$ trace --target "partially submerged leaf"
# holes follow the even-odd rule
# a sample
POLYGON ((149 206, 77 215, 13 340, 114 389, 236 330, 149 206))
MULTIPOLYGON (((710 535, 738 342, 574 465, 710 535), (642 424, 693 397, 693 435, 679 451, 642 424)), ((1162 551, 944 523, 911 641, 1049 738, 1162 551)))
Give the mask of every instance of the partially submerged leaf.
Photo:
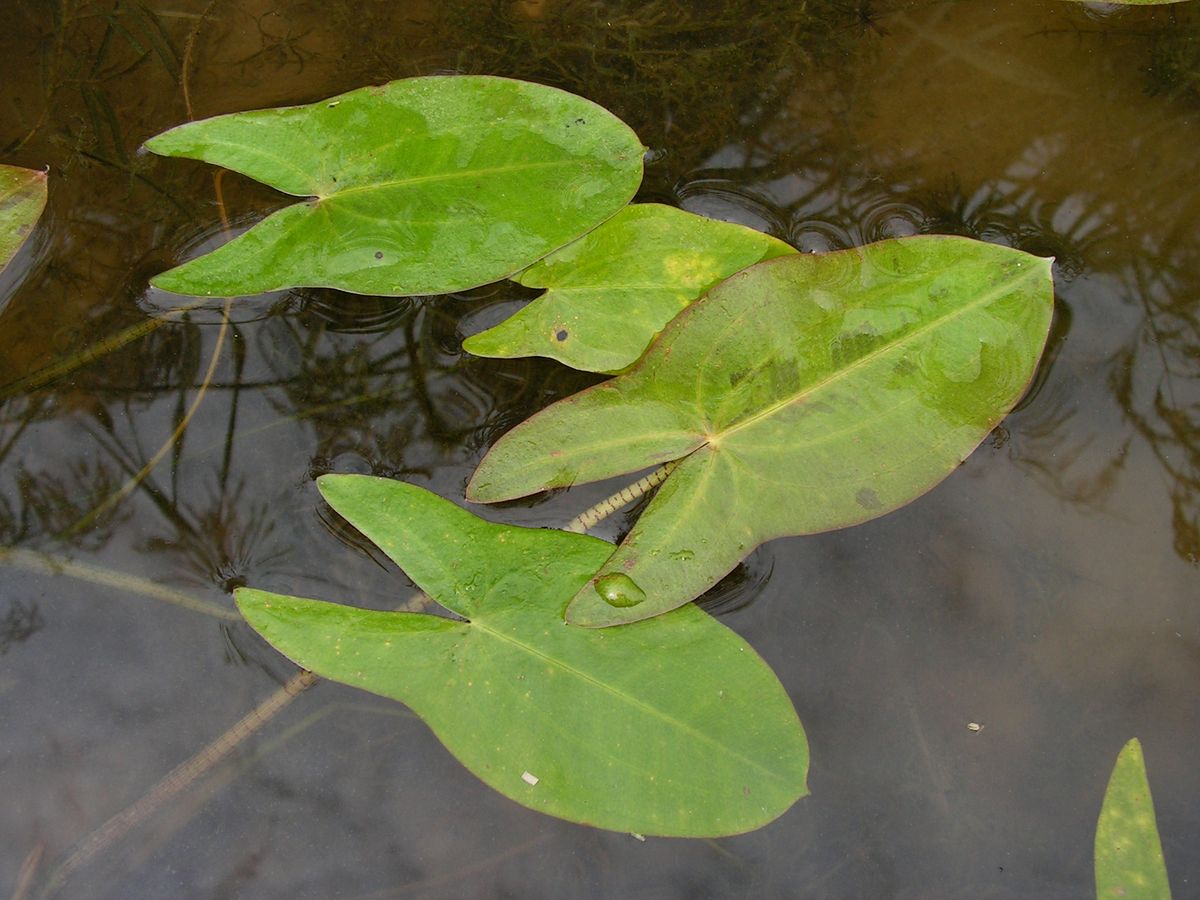
POLYGON ((47 173, 6 165, 0 165, 0 272, 2 272, 31 233, 46 204, 47 196, 47 173))
POLYGON ((1135 737, 1129 741, 1119 754, 1107 787, 1097 825, 1094 852, 1097 899, 1123 898, 1131 900, 1169 900, 1171 895, 1141 745, 1135 737))
POLYGON ((700 595, 763 541, 779 536, 812 533, 862 522, 898 508, 933 487, 965 459, 1024 393, 1045 343, 1052 312, 1051 262, 1007 248, 954 237, 913 237, 822 255, 796 254, 761 263, 730 278, 678 315, 632 371, 553 405, 508 433, 486 455, 468 487, 469 499, 490 502, 614 476, 681 459, 621 546, 573 600, 567 620, 595 627, 639 620, 679 606, 700 595), (604 580, 619 573, 646 598, 633 604, 613 603, 604 580))
POLYGON ((641 181, 643 148, 632 130, 606 110, 577 96, 542 85, 486 76, 434 76, 396 81, 380 87, 368 87, 305 106, 237 113, 182 125, 146 142, 147 149, 165 155, 195 158, 238 171, 289 194, 311 198, 281 210, 217 250, 151 279, 158 288, 184 294, 234 296, 301 286, 325 286, 364 294, 403 295, 456 291, 500 279, 527 266, 610 217, 629 201, 641 181))
POLYGON ((786 243, 743 226, 712 220, 661 204, 630 205, 602 225, 518 274, 514 279, 525 286, 547 288, 546 292, 505 321, 464 341, 463 348, 472 354, 503 358, 544 355, 581 370, 612 373, 627 368, 639 358, 656 335, 680 311, 714 285, 751 264, 797 251, 786 243))
POLYGON ((745 832, 773 820, 805 793, 809 750, 789 698, 771 671, 743 640, 694 606, 660 619, 603 632, 563 624, 566 602, 608 556, 613 546, 585 535, 488 523, 420 488, 384 479, 340 474, 319 479, 320 490, 333 507, 384 550, 427 594, 468 621, 411 613, 376 612, 247 589, 237 590, 237 603, 251 625, 295 663, 320 675, 402 701, 419 715, 463 764, 486 783, 525 806, 569 820, 615 830, 661 835, 714 836, 745 832))

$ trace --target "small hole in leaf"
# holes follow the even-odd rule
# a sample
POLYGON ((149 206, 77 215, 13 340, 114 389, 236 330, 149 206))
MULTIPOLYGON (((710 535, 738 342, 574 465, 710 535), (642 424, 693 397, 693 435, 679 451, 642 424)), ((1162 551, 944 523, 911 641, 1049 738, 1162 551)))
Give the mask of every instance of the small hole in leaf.
POLYGON ((566 329, 561 329, 555 332, 555 336, 556 340, 560 342, 564 341, 568 338, 569 334, 566 329))
POLYGON ((383 256, 384 255, 382 251, 376 251, 374 255, 377 260, 382 260, 383 256))

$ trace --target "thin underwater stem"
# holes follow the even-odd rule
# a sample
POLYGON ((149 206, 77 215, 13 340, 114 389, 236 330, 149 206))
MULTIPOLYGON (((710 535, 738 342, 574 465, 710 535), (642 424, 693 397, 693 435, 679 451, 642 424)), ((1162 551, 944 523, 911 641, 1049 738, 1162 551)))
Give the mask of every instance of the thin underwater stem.
POLYGON ((33 881, 45 849, 44 843, 38 843, 25 858, 18 872, 16 884, 11 900, 24 900, 33 881))
POLYGON ((109 819, 89 836, 54 872, 41 896, 49 896, 76 870, 168 801, 179 794, 223 759, 244 740, 253 734, 290 704, 293 699, 318 681, 318 677, 302 670, 292 677, 277 691, 244 716, 216 740, 173 770, 137 801, 109 819))
POLYGON ((48 365, 32 373, 0 387, 0 400, 4 400, 42 387, 143 337, 203 304, 205 300, 199 299, 182 306, 165 311, 153 318, 147 319, 108 337, 104 338, 70 357, 48 365))
POLYGON ((129 593, 139 594, 221 619, 240 622, 241 617, 236 611, 224 608, 146 579, 75 561, 59 556, 17 548, 0 547, 0 565, 11 565, 32 571, 67 576, 129 593))
POLYGON ((190 88, 190 76, 195 45, 201 29, 216 4, 217 0, 210 0, 191 30, 185 42, 180 77, 181 90, 188 121, 194 120, 194 112, 191 99, 190 88))
MULTIPOLYGON (((124 837, 131 830, 208 773, 234 750, 289 706, 295 699, 320 681, 319 676, 301 669, 252 710, 200 751, 173 769, 135 802, 112 816, 90 834, 53 873, 40 895, 43 899, 54 894, 77 869, 86 864, 104 850, 124 837)), ((418 610, 428 605, 429 597, 422 592, 418 592, 406 600, 397 610, 418 610)))

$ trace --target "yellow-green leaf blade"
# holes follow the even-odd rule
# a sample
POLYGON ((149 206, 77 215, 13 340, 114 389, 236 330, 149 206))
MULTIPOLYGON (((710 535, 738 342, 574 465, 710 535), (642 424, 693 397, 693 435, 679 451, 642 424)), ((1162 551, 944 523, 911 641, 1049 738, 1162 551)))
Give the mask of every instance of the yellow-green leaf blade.
POLYGON ((706 218, 658 204, 630 205, 599 227, 534 264, 514 279, 525 286, 547 288, 546 292, 505 321, 464 341, 463 348, 476 355, 503 358, 543 355, 580 370, 611 373, 627 368, 640 357, 651 341, 679 311, 729 275, 757 262, 797 251, 781 241, 746 227, 706 218))
POLYGON ((410 613, 383 613, 242 589, 236 599, 248 621, 285 655, 320 675, 402 701, 424 719, 452 753, 480 779, 523 805, 562 818, 615 830, 678 836, 712 836, 744 832, 772 820, 807 792, 808 745, 789 699, 767 666, 742 639, 693 606, 650 622, 601 632, 567 626, 561 619, 568 598, 609 554, 612 545, 581 535, 487 523, 427 492, 403 483, 360 476, 325 476, 319 486, 335 508, 384 549, 445 607, 471 613, 469 623, 410 613))
POLYGON ((504 436, 483 460, 470 487, 473 500, 507 499, 544 488, 546 463, 554 454, 570 457, 577 481, 626 461, 662 460, 674 448, 635 438, 692 432, 699 438, 676 457, 691 454, 674 470, 627 539, 595 578, 622 573, 647 597, 630 607, 611 607, 592 584, 580 591, 567 618, 594 626, 633 621, 671 609, 699 595, 762 541, 788 534, 812 533, 862 522, 911 501, 953 471, 1022 395, 1044 346, 1053 307, 1049 261, 994 245, 945 236, 891 240, 829 255, 789 255, 753 266, 717 286, 673 320, 639 363, 625 375, 554 405, 504 436), (609 448, 638 445, 640 456, 623 458, 609 448), (609 412, 615 396, 625 401, 619 418, 609 412))
POLYGON ((155 277, 154 285, 178 293, 231 296, 302 286, 332 287, 359 293, 391 295, 442 293, 476 286, 510 275, 601 223, 627 203, 641 182, 643 147, 624 123, 590 101, 551 87, 489 76, 432 76, 365 88, 305 106, 237 113, 182 125, 146 142, 154 153, 199 159, 244 173, 289 194, 311 198, 281 211, 215 251, 155 277))
POLYGON ((1141 745, 1135 737, 1129 741, 1119 754, 1107 787, 1097 826, 1094 852, 1097 899, 1120 898, 1127 900, 1169 900, 1171 895, 1141 745))
POLYGON ((4 270, 31 233, 46 204, 47 196, 47 173, 6 165, 0 165, 0 273, 4 270))

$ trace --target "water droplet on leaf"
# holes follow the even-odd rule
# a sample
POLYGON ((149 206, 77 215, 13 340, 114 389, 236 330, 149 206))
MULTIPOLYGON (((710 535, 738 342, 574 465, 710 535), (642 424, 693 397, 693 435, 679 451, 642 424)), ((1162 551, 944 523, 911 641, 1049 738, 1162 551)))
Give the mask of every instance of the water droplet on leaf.
POLYGON ((597 580, 595 584, 595 590, 605 602, 614 607, 625 608, 638 605, 646 599, 646 593, 628 576, 621 573, 612 573, 597 580))

